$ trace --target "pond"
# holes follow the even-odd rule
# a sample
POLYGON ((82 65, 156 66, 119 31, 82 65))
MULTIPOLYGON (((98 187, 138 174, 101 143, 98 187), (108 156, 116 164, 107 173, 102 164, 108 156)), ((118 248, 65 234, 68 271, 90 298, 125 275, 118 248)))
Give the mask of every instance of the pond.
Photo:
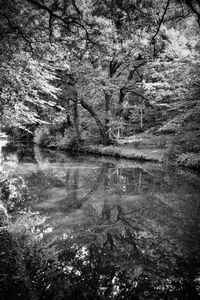
POLYGON ((33 199, 26 204, 31 211, 38 212, 45 217, 46 235, 57 241, 57 247, 62 250, 63 271, 68 277, 62 282, 63 288, 62 292, 63 298, 56 297, 51 299, 200 299, 200 176, 196 173, 187 170, 165 167, 160 164, 145 163, 141 164, 132 161, 107 159, 94 156, 72 155, 63 152, 46 150, 21 144, 17 145, 3 145, 1 152, 1 165, 11 173, 22 177, 33 199), (72 291, 72 285, 77 287, 72 291))

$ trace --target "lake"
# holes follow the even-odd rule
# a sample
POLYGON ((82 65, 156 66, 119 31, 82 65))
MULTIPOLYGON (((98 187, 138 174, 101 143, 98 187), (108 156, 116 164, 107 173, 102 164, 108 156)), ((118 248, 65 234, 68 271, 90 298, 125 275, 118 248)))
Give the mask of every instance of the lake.
POLYGON ((170 168, 154 163, 142 163, 126 160, 117 160, 94 156, 72 155, 63 152, 47 150, 20 144, 11 145, 4 143, 1 148, 1 168, 5 169, 16 176, 21 176, 27 187, 31 196, 26 208, 45 217, 45 233, 49 238, 56 239, 57 247, 62 250, 62 258, 65 262, 63 269, 73 280, 79 288, 79 295, 76 299, 200 299, 200 175, 192 171, 174 168, 170 168))

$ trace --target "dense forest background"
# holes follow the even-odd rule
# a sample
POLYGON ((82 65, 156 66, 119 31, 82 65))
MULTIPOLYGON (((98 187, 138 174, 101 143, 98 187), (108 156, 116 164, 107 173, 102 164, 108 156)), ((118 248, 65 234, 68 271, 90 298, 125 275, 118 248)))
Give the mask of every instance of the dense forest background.
POLYGON ((200 60, 199 25, 200 10, 199 1, 168 0, 164 1, 153 0, 99 0, 50 0, 0 0, 0 54, 1 70, 0 95, 1 99, 0 114, 2 129, 15 138, 29 138, 41 145, 70 149, 85 145, 94 144, 107 146, 118 142, 120 138, 144 134, 159 137, 161 145, 164 137, 164 146, 168 148, 168 160, 175 158, 181 164, 199 167, 200 132, 199 73, 200 60))

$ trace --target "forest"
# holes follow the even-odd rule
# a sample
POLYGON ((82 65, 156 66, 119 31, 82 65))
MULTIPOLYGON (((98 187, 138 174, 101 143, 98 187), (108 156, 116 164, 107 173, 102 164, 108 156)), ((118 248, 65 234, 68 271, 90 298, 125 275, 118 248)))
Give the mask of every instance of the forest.
POLYGON ((178 300, 198 300, 200 296, 200 173, 200 0, 0 0, 0 300, 178 300))
POLYGON ((199 137, 200 133, 199 116, 199 66, 200 62, 199 27, 199 1, 138 1, 129 0, 119 1, 94 1, 90 0, 64 1, 14 1, 9 0, 0 2, 1 74, 1 129, 15 139, 27 139, 43 146, 63 149, 101 152, 120 156, 120 150, 114 146, 132 139, 142 148, 163 148, 167 149, 163 160, 199 169, 199 137), (109 148, 103 150, 101 145, 109 148))

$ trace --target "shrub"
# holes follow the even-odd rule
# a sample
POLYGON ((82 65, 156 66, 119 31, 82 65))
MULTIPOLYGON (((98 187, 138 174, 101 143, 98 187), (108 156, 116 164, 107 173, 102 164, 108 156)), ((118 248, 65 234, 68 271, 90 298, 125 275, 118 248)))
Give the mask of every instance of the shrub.
POLYGON ((95 128, 90 129, 92 130, 85 130, 83 131, 81 137, 82 135, 82 139, 83 139, 85 144, 97 145, 101 144, 102 140, 102 138, 99 133, 99 130, 95 128))
POLYGON ((175 117, 175 118, 169 121, 159 128, 156 132, 158 133, 162 133, 167 134, 174 133, 179 132, 177 131, 181 128, 182 124, 182 119, 178 118, 180 117, 175 117))
POLYGON ((1 258, 0 263, 0 267, 1 271, 5 276, 1 278, 0 285, 0 295, 4 295, 5 299, 39 299, 43 295, 48 293, 47 287, 56 280, 60 272, 58 260, 58 254, 54 244, 55 240, 47 242, 45 238, 45 229, 43 219, 39 215, 35 215, 31 213, 26 213, 26 214, 19 216, 16 221, 0 230, 0 236, 1 240, 0 247, 1 258), (18 297, 14 297, 15 293, 18 297))
POLYGON ((178 156, 178 152, 176 147, 172 144, 171 144, 168 149, 167 153, 164 155, 163 160, 162 158, 163 163, 170 164, 177 164, 177 160, 176 162, 178 156))
POLYGON ((200 167, 200 154, 192 153, 186 153, 188 154, 182 153, 184 154, 179 155, 177 159, 178 164, 184 166, 196 169, 199 169, 200 167))
POLYGON ((34 135, 34 143, 41 146, 45 146, 48 145, 48 144, 50 140, 50 131, 49 127, 45 126, 41 126, 43 127, 39 127, 35 130, 34 135))
POLYGON ((24 128, 12 127, 4 126, 2 129, 2 131, 8 135, 10 137, 15 140, 20 140, 31 141, 33 139, 33 135, 32 133, 35 129, 36 125, 31 124, 27 124, 24 128))
POLYGON ((56 144, 58 148, 63 149, 74 151, 74 150, 78 150, 78 149, 80 146, 81 143, 83 146, 84 141, 78 137, 76 135, 73 129, 72 128, 68 128, 64 133, 64 136, 57 139, 57 144, 56 144))
POLYGON ((20 211, 25 210, 29 203, 31 199, 31 196, 25 183, 23 179, 19 176, 9 176, 6 181, 2 184, 1 189, 1 199, 8 212, 13 214, 13 213, 17 214, 20 211))
POLYGON ((176 135, 175 143, 180 152, 183 153, 191 152, 195 153, 199 153, 200 149, 200 141, 199 143, 200 132, 191 131, 187 131, 185 128, 185 132, 183 129, 178 135, 176 135))

